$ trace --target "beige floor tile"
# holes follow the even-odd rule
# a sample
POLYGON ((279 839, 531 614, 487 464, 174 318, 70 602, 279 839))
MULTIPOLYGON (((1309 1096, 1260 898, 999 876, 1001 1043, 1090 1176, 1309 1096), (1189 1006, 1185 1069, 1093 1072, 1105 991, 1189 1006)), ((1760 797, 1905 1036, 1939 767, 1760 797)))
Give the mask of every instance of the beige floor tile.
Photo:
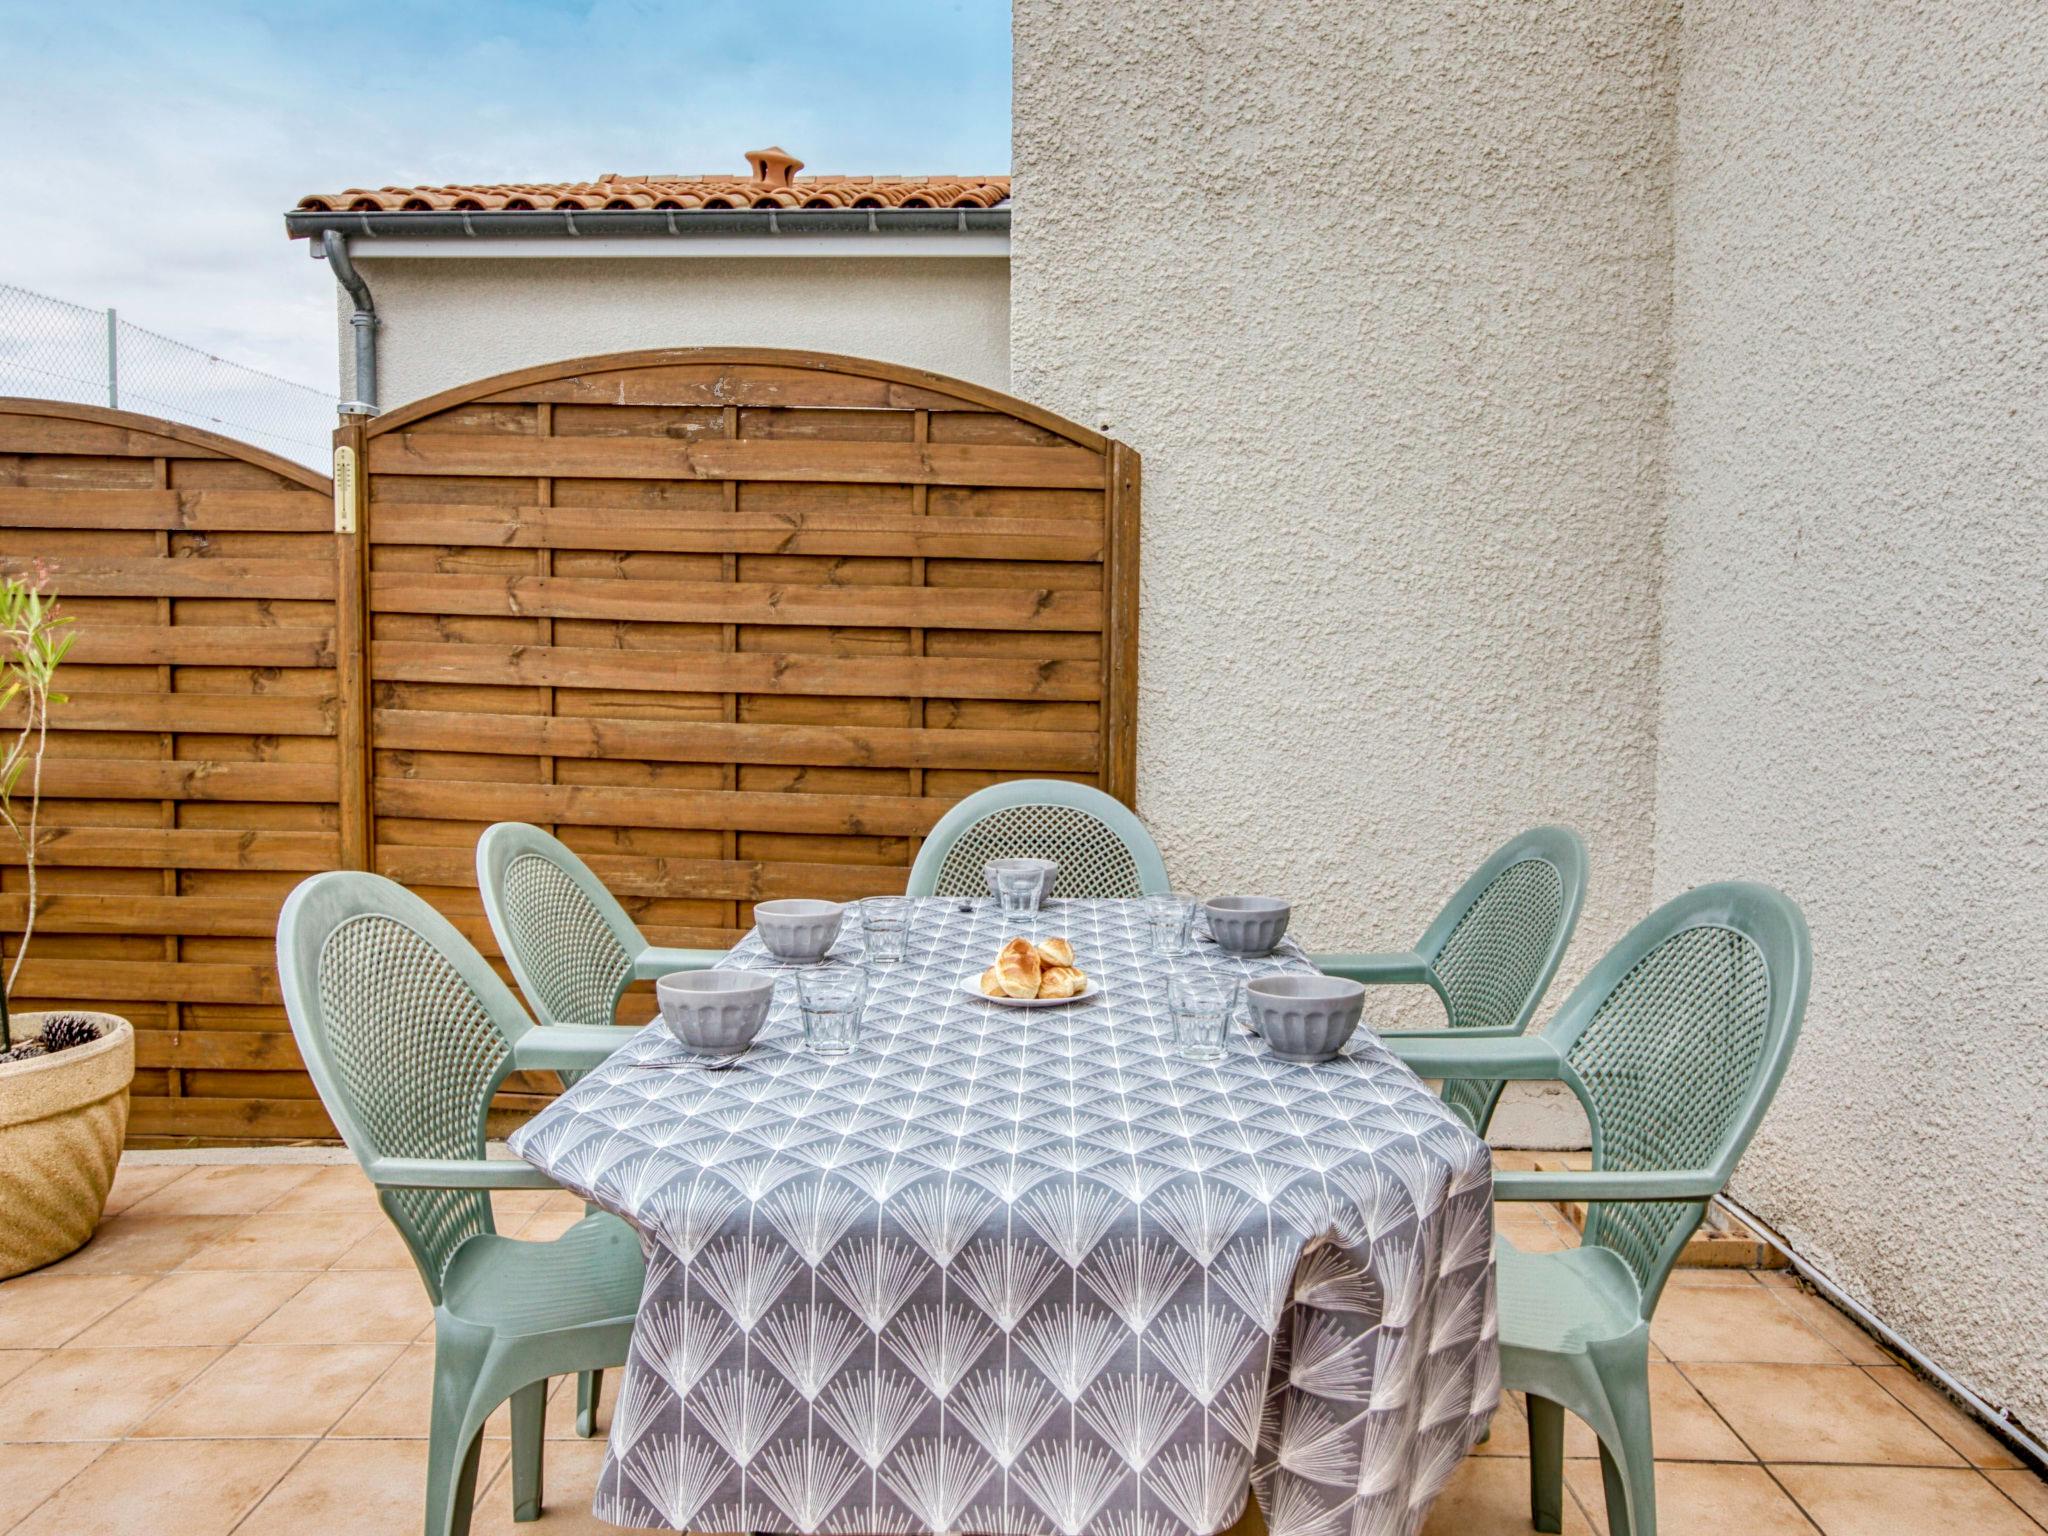
POLYGON ((389 1271, 347 1273, 333 1272, 318 1275, 248 1335, 250 1342, 297 1343, 409 1342, 432 1323, 432 1308, 417 1274, 389 1271))
MULTIPOLYGON (((1654 1447, 1658 1459, 1689 1462, 1710 1461, 1737 1462, 1755 1459, 1738 1436, 1734 1434, 1674 1365, 1653 1363, 1650 1368, 1654 1447)), ((1591 1430, 1575 1416, 1566 1415, 1566 1456, 1597 1458, 1599 1445, 1591 1430)))
POLYGON ((313 1533, 346 1533, 350 1536, 416 1536, 422 1522, 428 1450, 424 1440, 327 1441, 315 1445, 274 1487, 236 1532, 236 1536, 309 1536, 313 1533))
POLYGON ((226 1442, 124 1443, 112 1448, 76 1476, 15 1529, 15 1536, 226 1536, 306 1450, 304 1442, 255 1440, 226 1442))
POLYGON ((230 1231, 198 1251, 180 1266, 187 1270, 318 1270, 327 1268, 380 1225, 389 1225, 372 1212, 331 1212, 266 1212, 246 1217, 230 1231))
POLYGON ((1737 1364, 1685 1366, 1683 1373, 1762 1460, 1931 1466, 1960 1465, 1960 1457, 1860 1369, 1844 1365, 1833 1367, 1737 1364))
POLYGON ((2038 1527, 1981 1474, 1973 1470, 1877 1466, 1781 1465, 1771 1469, 1826 1536, 1944 1536, 2039 1536, 2038 1527))
POLYGON ((139 1164, 124 1160, 119 1165, 102 1215, 118 1215, 137 1202, 192 1171, 188 1165, 139 1164))
POLYGON ((500 1190, 491 1192, 490 1199, 496 1224, 500 1232, 510 1232, 526 1218, 541 1208, 550 1193, 545 1190, 500 1190))
MULTIPOLYGON (((1755 1465, 1660 1463, 1656 1469, 1659 1536, 1814 1536, 1814 1528, 1793 1501, 1762 1467, 1755 1465)), ((1603 1477, 1598 1459, 1571 1459, 1566 1464, 1566 1479, 1585 1509, 1589 1523, 1602 1536, 1608 1531, 1603 1477)))
POLYGON ((100 1442, 9 1445, 5 1457, 5 1475, 0 1477, 0 1531, 8 1530, 108 1449, 107 1443, 100 1442))
POLYGON ((0 1441, 108 1440, 125 1434, 168 1397, 212 1362, 222 1351, 206 1348, 69 1349, 56 1351, 34 1369, 0 1387, 0 1441))
MULTIPOLYGON (((573 1375, 554 1379, 551 1383, 544 1433, 548 1439, 581 1440, 575 1431, 576 1380, 573 1375)), ((623 1368, 605 1370, 596 1419, 596 1440, 601 1444, 609 1430, 612 1411, 624 1373, 623 1368)))
POLYGON ((235 1277, 231 1284, 216 1276, 181 1270, 152 1281, 146 1289, 80 1333, 73 1342, 84 1347, 227 1345, 237 1342, 309 1280, 304 1273, 253 1273, 235 1277))
POLYGON ((574 1211, 551 1210, 544 1208, 532 1214, 514 1235, 525 1241, 544 1242, 559 1237, 583 1218, 580 1206, 574 1211))
POLYGON ((84 1276, 38 1272, 0 1283, 0 1348, 38 1348, 59 1346, 151 1284, 150 1277, 137 1275, 84 1276))
POLYGON ((403 1346, 391 1344, 291 1345, 242 1344, 235 1347, 162 1405, 133 1432, 141 1438, 183 1437, 217 1439, 252 1437, 312 1437, 324 1434, 368 1389, 397 1356, 403 1346))
POLYGON ((1667 1292, 1679 1290, 1722 1289, 1746 1290, 1755 1289, 1759 1283, 1756 1272, 1738 1268, 1680 1268, 1673 1271, 1667 1282, 1667 1292))
POLYGON ((241 1218, 229 1215, 150 1215, 137 1209, 103 1221, 94 1237, 81 1249, 44 1272, 54 1275, 103 1274, 160 1274, 173 1269, 209 1243, 231 1230, 241 1218))
POLYGON ((1528 1457, 1528 1430, 1520 1394, 1505 1392, 1493 1420, 1490 1434, 1487 1440, 1473 1447, 1471 1454, 1477 1456, 1528 1457))
POLYGON ((1741 1286, 1698 1284, 1671 1289, 1661 1298, 1652 1322, 1652 1338, 1667 1358, 1679 1363, 1844 1364, 1845 1356, 1799 1321, 1767 1290, 1752 1282, 1741 1286))
POLYGON ((1985 1474, 1996 1487, 2044 1528, 2048 1530, 2048 1481, 2030 1470, 2012 1471, 1993 1470, 1985 1474))
POLYGON ((1869 1334, 1852 1319, 1821 1296, 1791 1271, 1765 1271, 1758 1273, 1759 1282, 1808 1327, 1826 1339, 1854 1363, 1864 1365, 1887 1365, 1895 1363, 1893 1357, 1869 1334))
POLYGON ((266 1209, 270 1211, 339 1211, 381 1213, 375 1191, 358 1166, 352 1164, 317 1167, 310 1177, 292 1187, 266 1209))
POLYGON ((47 1351, 24 1349, 0 1349, 0 1386, 22 1373, 47 1356, 47 1351))
POLYGON ((1867 1373, 1972 1465, 1981 1469, 2017 1470, 2025 1466, 2004 1444, 1942 1393, 1909 1368, 1890 1365, 1866 1369, 1867 1373))
MULTIPOLYGON (((1529 1522, 1528 1460, 1521 1458, 1496 1457, 1468 1457, 1459 1467, 1432 1508, 1421 1536, 1525 1536, 1532 1528, 1529 1522)), ((1591 1536, 1591 1528, 1569 1489, 1564 1493, 1563 1530, 1566 1536, 1591 1536)))
MULTIPOLYGON (((432 1343, 411 1343, 329 1433, 336 1438, 424 1438, 429 1431, 434 1351, 432 1343)), ((509 1439, 509 1411, 502 1407, 486 1422, 487 1439, 509 1439)))
POLYGON ((540 1521, 524 1524, 513 1521, 510 1460, 507 1454, 491 1483, 482 1489, 476 1502, 472 1536, 614 1536, 619 1528, 600 1522, 590 1511, 605 1452, 603 1440, 550 1442, 543 1454, 542 1509, 540 1521))
POLYGON ((133 1208, 138 1213, 156 1215, 246 1215, 261 1211, 320 1171, 316 1166, 258 1163, 196 1167, 181 1178, 137 1202, 133 1208))
MULTIPOLYGON (((417 1273, 412 1256, 396 1228, 387 1220, 379 1219, 366 1234, 357 1241, 329 1267, 344 1271, 369 1270, 400 1270, 410 1273, 417 1273)), ((524 1214, 513 1219, 523 1221, 524 1214)))

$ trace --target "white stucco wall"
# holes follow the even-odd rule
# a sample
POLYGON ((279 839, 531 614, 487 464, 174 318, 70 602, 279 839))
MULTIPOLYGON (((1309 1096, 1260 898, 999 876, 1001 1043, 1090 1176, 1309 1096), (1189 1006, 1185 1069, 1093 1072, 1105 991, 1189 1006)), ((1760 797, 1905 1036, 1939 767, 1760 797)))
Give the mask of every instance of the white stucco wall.
MULTIPOLYGON (((565 358, 661 346, 724 345, 784 347, 835 352, 912 365, 1000 389, 1008 388, 1008 262, 1000 257, 718 258, 714 257, 436 258, 371 257, 357 241, 354 253, 378 306, 379 403, 386 408, 498 372, 565 358)), ((353 362, 344 303, 339 338, 344 398, 352 396, 353 362)))
MULTIPOLYGON (((1139 804, 1177 880, 1198 891, 1255 886, 1294 892, 1310 942, 1405 948, 1472 866, 1503 838, 1540 820, 1566 821, 1589 839, 1594 882, 1556 997, 1646 907, 1650 893, 1658 521, 1662 502, 1673 22, 1663 5, 1612 0, 1454 11, 1428 0, 1362 7, 1284 0, 1264 4, 1018 1, 1014 13, 1013 390, 1124 438, 1144 453, 1139 804)), ((1571 1137, 1575 1123, 1504 1111, 1496 1125, 1510 1138, 1571 1137)))
POLYGON ((1993 1400, 2048 1429, 2048 719, 2048 216, 2048 12, 2036 5, 1810 7, 1690 0, 1684 13, 1677 140, 1672 509, 1667 540, 1656 883, 1659 898, 1706 879, 1742 875, 1778 883, 1803 904, 1815 935, 1815 983, 1802 1042, 1776 1106, 1740 1171, 1736 1191, 1883 1318, 1993 1400))

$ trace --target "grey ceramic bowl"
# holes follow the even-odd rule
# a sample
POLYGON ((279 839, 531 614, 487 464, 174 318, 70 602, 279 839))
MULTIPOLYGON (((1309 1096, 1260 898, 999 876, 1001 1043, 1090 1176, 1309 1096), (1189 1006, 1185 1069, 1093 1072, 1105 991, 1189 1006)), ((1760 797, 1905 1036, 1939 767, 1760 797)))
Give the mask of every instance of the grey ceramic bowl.
POLYGON ((989 860, 984 865, 984 874, 989 896, 1000 901, 997 879, 999 873, 1011 871, 1036 870, 1041 876, 1039 896, 1041 904, 1049 897, 1058 872, 1058 864, 1055 860, 1019 857, 989 860))
POLYGON ((694 1051, 730 1053, 746 1049, 758 1034, 768 1015, 774 992, 774 976, 732 969, 672 973, 657 980, 657 998, 664 1025, 677 1040, 694 1051))
POLYGON ((1318 975, 1290 974, 1254 979, 1246 985, 1246 997, 1252 1025, 1274 1055, 1285 1061, 1306 1063, 1325 1062, 1339 1055, 1360 1022, 1365 989, 1358 981, 1318 975))
POLYGON ((758 903, 754 909, 755 923, 765 947, 779 958, 798 961, 816 961, 824 957, 838 936, 846 912, 842 904, 823 900, 787 899, 758 903))
POLYGON ((1254 896, 1221 896, 1206 902, 1203 908, 1211 934, 1218 946, 1227 952, 1242 955, 1268 955, 1279 943, 1287 930, 1291 914, 1291 903, 1278 898, 1254 896))

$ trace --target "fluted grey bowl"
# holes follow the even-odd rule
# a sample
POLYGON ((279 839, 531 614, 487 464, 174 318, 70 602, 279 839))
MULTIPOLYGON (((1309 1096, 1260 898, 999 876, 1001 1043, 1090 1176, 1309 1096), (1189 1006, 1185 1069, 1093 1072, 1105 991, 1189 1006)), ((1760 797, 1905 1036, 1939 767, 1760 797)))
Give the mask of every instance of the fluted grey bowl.
POLYGON ((664 1025, 677 1040, 692 1050, 715 1053, 730 1053, 746 1049, 758 1034, 768 1015, 774 992, 774 976, 733 970, 709 970, 673 973, 657 980, 657 998, 664 1025))
POLYGON ((1312 1063, 1329 1061, 1340 1054, 1361 1020, 1365 988, 1359 982, 1328 976, 1291 974, 1254 979, 1246 985, 1246 999, 1253 1027, 1274 1055, 1289 1062, 1312 1063))
POLYGON ((1291 915, 1291 903, 1278 898, 1255 896, 1221 896, 1206 902, 1203 908, 1211 934, 1219 947, 1229 953, 1255 956, 1269 954, 1279 943, 1287 930, 1291 915))
POLYGON ((800 961, 815 961, 823 958, 836 940, 843 922, 845 909, 841 903, 820 900, 786 899, 757 903, 754 908, 755 923, 765 947, 778 958, 800 961))
POLYGON ((1000 901, 998 874, 1002 872, 1032 870, 1041 876, 1039 895, 1041 905, 1049 897, 1058 871, 1058 862, 1049 859, 1018 857, 989 860, 984 865, 984 874, 989 896, 1000 901))

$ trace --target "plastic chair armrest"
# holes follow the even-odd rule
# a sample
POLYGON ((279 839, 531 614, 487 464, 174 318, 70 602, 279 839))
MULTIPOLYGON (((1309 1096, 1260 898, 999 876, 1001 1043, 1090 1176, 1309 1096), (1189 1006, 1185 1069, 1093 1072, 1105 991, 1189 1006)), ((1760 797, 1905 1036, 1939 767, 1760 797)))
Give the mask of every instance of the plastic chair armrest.
POLYGON ((634 959, 632 967, 634 980, 655 980, 671 973, 711 969, 730 952, 724 950, 667 948, 650 946, 634 959))
POLYGON ((1541 1036, 1517 1035, 1502 1037, 1471 1038, 1473 1031, 1449 1030, 1404 1036, 1391 1035, 1381 1038, 1385 1047, 1421 1077, 1439 1080, 1540 1080, 1565 1078, 1566 1064, 1557 1049, 1541 1036))
POLYGON ((544 1025, 525 1031, 513 1044, 511 1054, 515 1070, 561 1070, 584 1071, 601 1065, 608 1057, 637 1033, 634 1028, 614 1026, 544 1025))
POLYGON ((1724 1181, 1709 1170, 1663 1171, 1506 1171, 1494 1173, 1494 1198, 1512 1201, 1699 1201, 1718 1195, 1724 1181))
POLYGON ((1357 981, 1367 985, 1433 985, 1428 963, 1417 951, 1396 953, 1334 952, 1309 954, 1308 959, 1324 974, 1357 981))
POLYGON ((557 1189, 561 1186, 544 1171, 526 1162, 508 1159, 470 1160, 376 1158, 369 1160, 365 1170, 372 1183, 381 1188, 423 1188, 477 1190, 500 1189, 557 1189))

